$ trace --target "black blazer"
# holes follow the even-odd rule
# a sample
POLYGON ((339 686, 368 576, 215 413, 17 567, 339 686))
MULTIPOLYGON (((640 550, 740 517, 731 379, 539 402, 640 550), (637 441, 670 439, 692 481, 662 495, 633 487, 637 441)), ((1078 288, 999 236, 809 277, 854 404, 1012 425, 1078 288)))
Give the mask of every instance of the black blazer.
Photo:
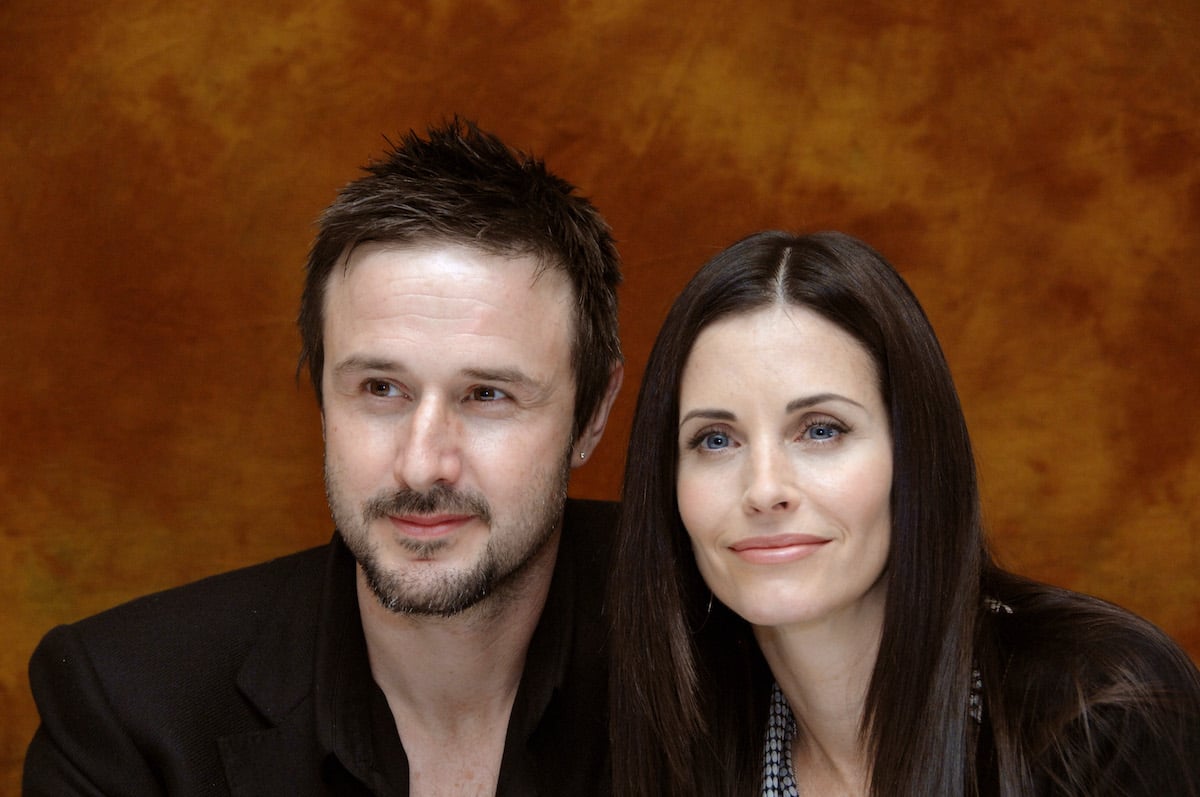
MULTIPOLYGON (((328 730, 319 727, 317 704, 324 699, 316 662, 327 625, 352 627, 362 643, 356 602, 354 617, 328 617, 330 592, 353 590, 353 561, 338 538, 328 545, 149 596, 80 622, 49 631, 29 664, 31 687, 43 720, 26 755, 24 789, 26 795, 283 795, 373 793, 355 779, 331 771, 328 730)), ((570 622, 563 680, 543 723, 560 723, 540 736, 584 746, 577 754, 545 750, 546 759, 533 757, 539 787, 522 786, 511 793, 607 792, 606 679, 601 611, 614 504, 569 501, 555 578, 543 623, 557 594, 567 594, 570 622)))

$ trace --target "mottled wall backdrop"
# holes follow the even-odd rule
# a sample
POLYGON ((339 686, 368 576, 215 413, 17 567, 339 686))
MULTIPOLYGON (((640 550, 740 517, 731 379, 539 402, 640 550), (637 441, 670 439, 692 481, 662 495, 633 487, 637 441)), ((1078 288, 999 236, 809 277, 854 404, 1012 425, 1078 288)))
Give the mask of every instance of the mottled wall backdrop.
POLYGON ((320 426, 307 385, 294 382, 294 311, 314 216, 391 135, 459 111, 544 157, 583 188, 610 217, 627 263, 622 319, 630 372, 608 439, 574 484, 578 495, 616 497, 636 383, 657 325, 684 278, 719 248, 756 228, 842 229, 866 238, 895 262, 927 305, 957 376, 982 465, 987 516, 1001 559, 1036 576, 1099 594, 1149 616, 1200 657, 1200 36, 1200 4, 1187 0, 954 3, 814 2, 803 0, 609 0, 603 2, 271 0, 211 2, 8 0, 0 5, 0 506, 0 791, 11 791, 35 721, 24 666, 43 630, 146 592, 323 541, 331 531, 322 495, 320 426))

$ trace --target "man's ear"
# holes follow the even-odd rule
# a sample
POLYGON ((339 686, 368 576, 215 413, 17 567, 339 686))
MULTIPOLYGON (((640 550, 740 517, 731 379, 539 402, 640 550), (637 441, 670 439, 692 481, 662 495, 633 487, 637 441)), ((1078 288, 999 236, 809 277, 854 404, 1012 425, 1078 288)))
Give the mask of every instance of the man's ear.
POLYGON ((573 448, 571 460, 572 467, 577 467, 583 464, 594 451, 604 433, 609 415, 623 380, 623 364, 619 362, 611 369, 605 393, 588 424, 580 432, 573 448))

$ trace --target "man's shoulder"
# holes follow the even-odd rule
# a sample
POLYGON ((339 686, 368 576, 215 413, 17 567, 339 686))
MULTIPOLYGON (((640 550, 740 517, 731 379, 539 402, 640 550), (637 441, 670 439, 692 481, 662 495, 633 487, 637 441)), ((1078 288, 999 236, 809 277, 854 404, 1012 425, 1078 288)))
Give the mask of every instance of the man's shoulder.
POLYGON ((193 669, 221 669, 221 663, 234 667, 257 637, 265 623, 271 623, 282 601, 287 601, 290 609, 312 616, 314 624, 328 557, 328 544, 215 575, 137 598, 71 624, 53 628, 45 637, 38 651, 44 654, 64 649, 84 650, 99 675, 115 670, 143 672, 178 667, 180 662, 193 662, 193 669))
POLYGON ((608 501, 572 499, 566 503, 556 578, 569 583, 578 639, 602 637, 601 620, 607 587, 619 509, 618 504, 608 501))
POLYGON ((323 545, 255 564, 216 574, 185 584, 142 596, 74 623, 73 627, 81 634, 121 635, 125 632, 139 633, 161 622, 179 628, 180 624, 203 625, 242 625, 247 613, 253 617, 261 612, 265 604, 272 603, 287 583, 298 581, 315 586, 322 580, 328 556, 329 545, 323 545))
POLYGON ((604 541, 610 540, 617 524, 619 512, 619 504, 614 501, 572 498, 567 500, 564 509, 564 533, 571 534, 592 536, 604 541))
POLYGON ((43 723, 27 754, 26 775, 39 783, 54 783, 80 769, 117 792, 116 784, 162 780, 211 786, 225 777, 217 740, 260 731, 303 704, 311 693, 313 654, 329 557, 326 545, 138 598, 80 621, 51 629, 33 654, 30 665, 30 684, 43 723))
POLYGON ((559 554, 579 561, 594 573, 601 574, 606 572, 611 558, 619 512, 619 504, 609 501, 586 499, 568 499, 564 507, 563 536, 564 542, 559 554), (571 552, 564 554, 564 550, 571 552))

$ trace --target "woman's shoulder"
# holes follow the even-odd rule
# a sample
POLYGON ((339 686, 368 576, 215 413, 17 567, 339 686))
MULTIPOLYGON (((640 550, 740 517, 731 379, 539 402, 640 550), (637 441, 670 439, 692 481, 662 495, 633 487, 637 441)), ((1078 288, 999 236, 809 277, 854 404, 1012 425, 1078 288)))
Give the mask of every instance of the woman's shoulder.
POLYGON ((1025 670, 1043 670, 1048 677, 1065 677, 1102 688, 1117 683, 1176 686, 1200 701, 1200 673, 1185 651, 1158 627, 1134 613, 1100 598, 1002 573, 989 579, 985 589, 984 623, 991 626, 999 655, 1011 663, 1020 663, 1025 670))
POLYGON ((986 585, 988 596, 981 618, 981 636, 987 640, 987 691, 994 715, 1019 742, 1038 782, 1051 784, 1054 794, 1194 794, 1200 791, 1200 768, 1195 751, 1200 749, 1200 673, 1186 653, 1162 631, 1143 618, 1102 599, 1000 573, 986 585))

